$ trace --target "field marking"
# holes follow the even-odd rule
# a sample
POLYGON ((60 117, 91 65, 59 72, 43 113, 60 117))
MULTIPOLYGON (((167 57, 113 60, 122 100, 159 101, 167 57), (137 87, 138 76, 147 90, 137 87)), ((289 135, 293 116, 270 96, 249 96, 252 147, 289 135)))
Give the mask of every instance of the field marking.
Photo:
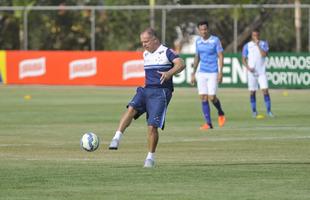
POLYGON ((34 144, 0 144, 0 147, 12 147, 25 146, 31 146, 34 144))
POLYGON ((209 138, 206 140, 211 141, 246 141, 251 140, 249 141, 262 140, 284 140, 301 139, 310 139, 310 135, 308 136, 291 136, 277 137, 273 136, 257 137, 256 136, 252 137, 236 137, 218 138, 209 138))
MULTIPOLYGON (((159 142, 162 143, 167 143, 188 142, 195 142, 208 141, 212 142, 233 141, 256 141, 277 140, 283 140, 310 139, 310 135, 306 136, 279 136, 281 137, 275 136, 262 136, 256 137, 258 136, 248 137, 216 137, 203 136, 199 138, 180 138, 174 139, 176 138, 170 139, 164 139, 159 142)), ((79 145, 80 144, 73 142, 67 142, 69 143, 48 144, 12 144, 14 143, 8 144, 0 144, 0 147, 13 147, 32 146, 38 146, 55 147, 64 146, 70 144, 77 144, 78 147, 79 145)), ((124 141, 125 144, 141 143, 142 142, 124 141)), ((107 143, 100 143, 105 145, 109 143, 107 143)))
POLYGON ((160 142, 163 143, 188 142, 195 142, 208 141, 212 142, 231 141, 257 141, 276 140, 286 140, 305 139, 310 139, 310 135, 308 136, 285 136, 281 137, 271 136, 259 137, 255 136, 251 137, 232 137, 214 138, 206 136, 202 138, 187 138, 172 140, 168 141, 164 141, 160 142))
MULTIPOLYGON (((226 126, 219 129, 215 129, 214 131, 221 131, 225 130, 225 131, 229 130, 236 131, 251 131, 262 130, 266 131, 270 130, 274 131, 275 130, 287 130, 304 131, 302 130, 309 131, 310 129, 310 127, 306 126, 305 127, 287 126, 272 126, 254 127, 232 127, 226 126)), ((179 131, 179 128, 169 128, 169 130, 179 131)), ((189 127, 188 130, 193 130, 192 127, 189 127)), ((186 127, 182 127, 182 130, 186 129, 186 127)), ((212 131, 214 130, 210 130, 210 132, 212 131)))
POLYGON ((310 127, 304 127, 288 126, 267 126, 265 127, 254 127, 256 128, 250 127, 242 127, 238 128, 230 127, 225 128, 225 130, 229 129, 230 130, 310 130, 310 127))
MULTIPOLYGON (((202 165, 211 165, 209 166, 218 165, 266 165, 289 164, 295 164, 310 165, 310 160, 298 160, 300 159, 294 160, 285 158, 267 159, 241 159, 233 158, 235 159, 226 162, 221 159, 213 159, 205 160, 205 162, 199 164, 195 163, 202 160, 190 160, 190 162, 186 162, 179 160, 171 162, 168 160, 161 161, 161 165, 176 165, 180 166, 193 165, 197 166, 202 165)), ((111 165, 115 165, 114 164, 127 166, 129 165, 134 167, 138 165, 139 167, 143 166, 139 160, 121 160, 123 161, 117 160, 109 160, 109 158, 102 157, 82 158, 49 158, 43 157, 39 158, 11 157, 5 160, 26 161, 60 161, 71 162, 102 163, 111 165)))

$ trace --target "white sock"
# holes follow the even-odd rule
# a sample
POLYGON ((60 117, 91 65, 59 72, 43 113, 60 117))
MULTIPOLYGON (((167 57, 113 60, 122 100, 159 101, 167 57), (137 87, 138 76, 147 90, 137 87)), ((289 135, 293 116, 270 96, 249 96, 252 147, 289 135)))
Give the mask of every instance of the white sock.
POLYGON ((122 134, 122 132, 118 131, 116 131, 115 136, 114 135, 113 139, 121 140, 122 134))
POLYGON ((153 153, 149 152, 146 158, 147 159, 155 160, 155 153, 153 153))

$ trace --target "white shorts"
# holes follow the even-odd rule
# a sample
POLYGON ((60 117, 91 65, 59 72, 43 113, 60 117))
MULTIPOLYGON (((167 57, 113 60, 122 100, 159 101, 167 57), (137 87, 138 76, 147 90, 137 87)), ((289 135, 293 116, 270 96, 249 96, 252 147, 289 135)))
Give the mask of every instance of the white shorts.
POLYGON ((267 77, 265 73, 261 74, 254 74, 250 72, 248 72, 248 87, 249 91, 254 91, 258 90, 258 84, 260 89, 267 89, 268 87, 268 82, 267 77))
POLYGON ((218 73, 209 73, 197 72, 195 76, 197 81, 197 86, 199 95, 215 95, 218 87, 218 73))

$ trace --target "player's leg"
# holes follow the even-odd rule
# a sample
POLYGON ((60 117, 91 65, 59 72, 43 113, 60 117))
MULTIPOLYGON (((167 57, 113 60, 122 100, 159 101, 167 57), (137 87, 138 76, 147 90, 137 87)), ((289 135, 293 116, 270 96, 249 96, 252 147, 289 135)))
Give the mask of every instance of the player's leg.
POLYGON ((206 130, 211 128, 212 129, 213 127, 211 117, 211 111, 210 109, 208 96, 207 94, 204 94, 200 95, 201 102, 203 115, 204 115, 205 123, 205 124, 200 127, 201 130, 206 130))
POLYGON ((218 112, 218 123, 220 127, 224 126, 226 120, 224 111, 223 111, 219 98, 217 98, 216 94, 218 86, 218 74, 216 73, 210 73, 208 79, 208 97, 209 99, 213 104, 217 110, 218 112))
POLYGON ((256 105, 256 91, 252 90, 250 92, 250 102, 252 113, 253 118, 256 118, 257 114, 256 105))
POLYGON ((271 111, 271 100, 270 95, 267 88, 266 89, 262 89, 263 94, 264 96, 264 100, 268 116, 273 117, 273 115, 271 111))
POLYGON ((219 127, 223 127, 226 121, 225 113, 224 112, 221 105, 219 98, 215 95, 209 95, 209 97, 210 101, 211 101, 218 111, 218 121, 219 127))
POLYGON ((256 118, 257 114, 256 103, 256 91, 258 88, 257 78, 253 75, 253 73, 248 72, 248 89, 250 92, 250 104, 252 113, 252 117, 255 118, 256 118))
POLYGON ((158 132, 158 128, 154 126, 148 126, 148 149, 150 153, 155 153, 158 142, 159 136, 158 132))
POLYGON ((222 108, 219 98, 215 95, 213 96, 209 96, 209 98, 212 102, 213 104, 216 108, 218 112, 219 117, 220 116, 224 116, 225 114, 222 108))
POLYGON ((147 156, 145 160, 144 167, 154 167, 155 163, 155 153, 159 137, 158 130, 158 128, 164 129, 165 123, 166 114, 168 106, 169 103, 172 96, 172 91, 168 89, 160 88, 162 89, 147 89, 146 92, 146 109, 147 115, 148 133, 148 152, 147 156))
POLYGON ((209 102, 208 100, 208 96, 207 73, 201 73, 197 72, 196 75, 197 85, 198 93, 200 97, 202 109, 202 111, 205 121, 204 125, 203 125, 199 128, 202 130, 206 130, 210 128, 213 128, 211 119, 209 102))
POLYGON ((117 131, 118 132, 124 133, 126 129, 131 123, 134 117, 135 116, 136 116, 138 112, 131 106, 128 106, 128 108, 126 112, 125 112, 121 118, 121 119, 118 126, 117 131))
POLYGON ((133 107, 129 106, 128 107, 127 111, 123 114, 119 123, 119 125, 115 134, 109 146, 109 149, 112 150, 117 150, 119 145, 119 143, 123 134, 128 126, 129 126, 137 112, 133 107))
POLYGON ((158 132, 158 128, 154 126, 148 126, 148 151, 149 151, 146 158, 144 163, 144 167, 154 167, 155 163, 155 155, 156 149, 158 142, 159 136, 158 132))
POLYGON ((271 117, 273 117, 274 116, 272 112, 271 111, 271 100, 270 95, 268 89, 268 83, 267 79, 266 74, 263 74, 259 76, 258 79, 259 84, 264 96, 264 100, 267 112, 267 115, 271 117))
POLYGON ((137 92, 135 96, 134 96, 132 100, 127 106, 127 110, 122 116, 117 129, 113 138, 109 146, 109 149, 112 150, 117 150, 119 145, 120 139, 121 141, 122 136, 126 129, 131 123, 134 118, 136 119, 145 112, 144 95, 144 89, 139 87, 138 89, 137 87, 137 92))

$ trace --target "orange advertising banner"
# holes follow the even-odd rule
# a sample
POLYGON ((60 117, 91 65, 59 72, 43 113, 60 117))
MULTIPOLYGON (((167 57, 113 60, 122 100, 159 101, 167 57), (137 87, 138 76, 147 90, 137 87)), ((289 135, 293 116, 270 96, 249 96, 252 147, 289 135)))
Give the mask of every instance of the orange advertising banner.
POLYGON ((6 73, 5 75, 7 84, 36 84, 59 85, 94 85, 117 86, 135 86, 144 85, 144 73, 142 52, 116 51, 33 51, 6 51, 6 73))

